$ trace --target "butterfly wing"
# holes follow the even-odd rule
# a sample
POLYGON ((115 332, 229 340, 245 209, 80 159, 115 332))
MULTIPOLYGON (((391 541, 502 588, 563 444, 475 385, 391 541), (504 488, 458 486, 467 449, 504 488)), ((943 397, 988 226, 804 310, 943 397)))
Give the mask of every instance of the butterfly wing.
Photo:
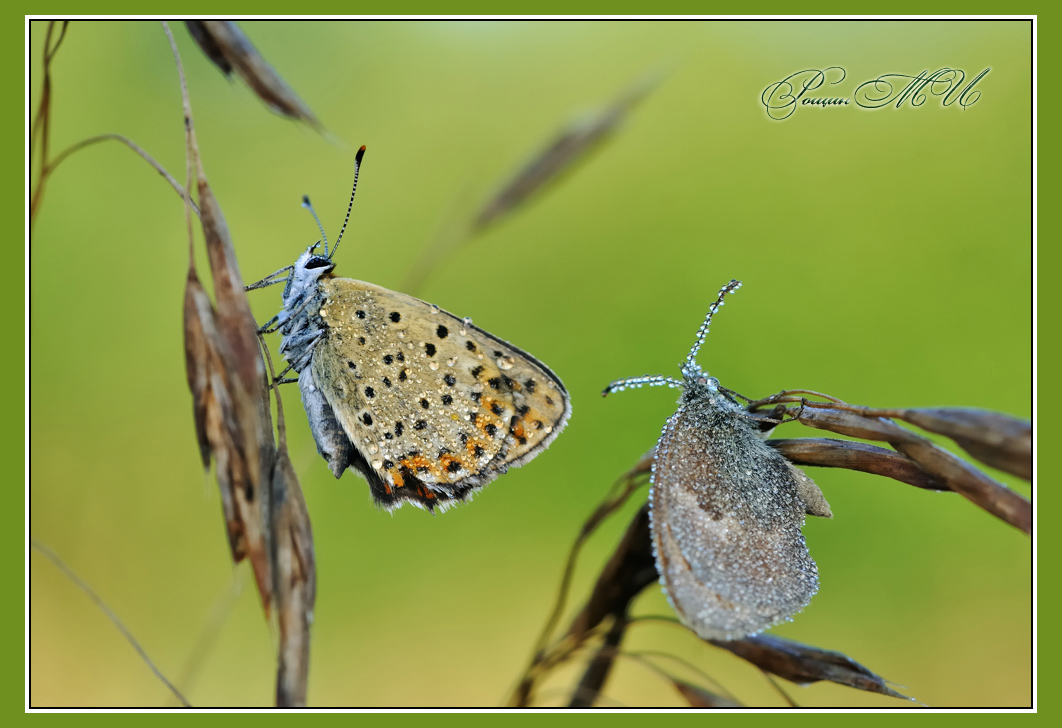
POLYGON ((667 422, 657 446, 650 498, 654 551, 663 588, 682 620, 702 638, 728 640, 753 634, 785 620, 808 604, 818 587, 817 569, 801 532, 805 510, 800 491, 819 492, 810 479, 759 439, 746 420, 704 399, 686 402, 667 422))
POLYGON ((392 509, 408 501, 430 508, 461 500, 496 476, 535 457, 561 432, 570 414, 570 400, 562 383, 547 367, 523 351, 453 315, 413 297, 364 282, 342 278, 328 278, 319 283, 320 306, 317 317, 324 336, 313 351, 312 367, 314 382, 356 453, 348 463, 366 475, 377 503, 392 509))

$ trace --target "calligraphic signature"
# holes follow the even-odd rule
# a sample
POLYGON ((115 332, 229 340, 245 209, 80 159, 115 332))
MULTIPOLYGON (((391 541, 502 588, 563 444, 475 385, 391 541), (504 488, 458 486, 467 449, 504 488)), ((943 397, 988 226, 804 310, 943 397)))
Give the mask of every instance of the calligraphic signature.
POLYGON ((878 109, 893 105, 897 110, 906 104, 913 108, 921 107, 932 97, 940 98, 942 107, 957 105, 963 109, 969 108, 980 99, 982 91, 974 87, 992 70, 990 66, 966 83, 967 74, 963 70, 945 67, 931 73, 927 69, 916 75, 893 73, 886 73, 859 85, 847 97, 837 89, 830 89, 846 80, 847 74, 842 67, 832 66, 821 69, 806 69, 792 74, 766 87, 761 94, 761 101, 770 119, 778 121, 788 119, 801 107, 808 106, 823 109, 834 107, 857 107, 867 109, 878 109), (833 96, 819 91, 826 85, 825 91, 833 90, 833 96))

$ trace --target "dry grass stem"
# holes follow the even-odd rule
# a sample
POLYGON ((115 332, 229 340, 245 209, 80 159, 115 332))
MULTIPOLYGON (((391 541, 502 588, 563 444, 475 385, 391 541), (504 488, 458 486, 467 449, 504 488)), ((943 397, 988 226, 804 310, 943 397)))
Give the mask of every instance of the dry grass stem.
POLYGON ((919 465, 905 456, 894 451, 865 443, 827 438, 768 439, 767 444, 773 447, 795 464, 822 467, 844 468, 883 476, 921 488, 929 490, 946 491, 950 489, 944 482, 928 473, 919 465))
POLYGON ((269 398, 274 371, 270 360, 268 378, 255 322, 247 300, 234 249, 222 211, 209 186, 197 144, 188 91, 177 48, 168 26, 163 22, 176 61, 181 85, 190 178, 194 166, 201 209, 201 221, 214 284, 216 309, 199 283, 191 253, 192 236, 189 228, 190 259, 185 301, 186 364, 194 405, 196 427, 204 466, 214 457, 233 560, 249 559, 267 616, 275 604, 280 634, 275 704, 284 707, 305 706, 307 697, 310 633, 316 589, 315 559, 310 520, 296 474, 288 456, 282 403, 277 392, 279 446, 274 444, 269 398))
POLYGON ((42 201, 49 170, 50 117, 52 101, 51 64, 65 37, 69 21, 63 21, 59 35, 53 45, 52 40, 57 21, 50 21, 45 38, 42 62, 42 87, 40 99, 31 130, 31 162, 33 149, 39 149, 38 170, 36 186, 31 196, 30 207, 30 227, 32 231, 42 201))
MULTIPOLYGON (((150 164, 170 185, 183 200, 186 196, 184 187, 158 162, 149 154, 138 145, 123 135, 115 134, 103 134, 83 140, 67 148, 47 165, 47 174, 51 174, 60 163, 73 153, 100 142, 112 140, 122 143, 150 164)), ((200 215, 199 206, 193 201, 188 201, 197 217, 200 215)))
POLYGON ((192 37, 207 56, 228 77, 234 69, 259 98, 273 111, 293 119, 304 121, 319 132, 324 129, 311 111, 256 49, 235 22, 218 20, 185 21, 192 37))
POLYGON ((270 533, 266 523, 269 493, 267 476, 272 470, 275 454, 265 381, 265 368, 258 350, 255 323, 244 294, 234 252, 224 218, 206 179, 198 147, 186 80, 177 47, 167 24, 162 25, 170 42, 180 80, 189 166, 196 170, 203 234, 206 242, 214 284, 216 306, 209 305, 190 258, 185 300, 186 364, 190 383, 202 384, 204 377, 209 380, 211 399, 205 398, 204 390, 192 386, 197 429, 202 454, 204 430, 214 458, 233 561, 249 558, 264 608, 268 612, 272 594, 269 539, 270 533))
MULTIPOLYGON (((277 707, 305 707, 307 700, 310 636, 316 593, 316 566, 311 524, 301 487, 288 453, 283 407, 279 387, 272 387, 277 403, 278 449, 272 478, 271 517, 273 532, 271 559, 276 609, 280 635, 275 699, 277 707)), ((271 382, 276 380, 271 359, 262 341, 271 382)))
POLYGON ((30 539, 30 546, 47 558, 69 579, 90 598, 105 615, 109 618, 156 676, 167 688, 183 707, 193 707, 181 693, 165 676, 149 657, 136 639, 98 594, 50 549, 36 540, 30 539))
POLYGON ((742 703, 714 693, 694 684, 672 678, 672 683, 677 691, 687 702, 693 708, 737 708, 744 707, 742 703))
POLYGON ((865 417, 882 417, 900 419, 927 431, 947 436, 973 457, 981 462, 1029 481, 1032 476, 1032 430, 1031 423, 1005 414, 975 409, 957 408, 875 409, 849 406, 844 407, 865 417))
POLYGON ((626 631, 627 623, 623 616, 617 616, 612 625, 606 633, 603 643, 591 660, 575 690, 568 707, 575 708, 592 707, 611 671, 619 645, 626 631))
MULTIPOLYGON (((849 405, 835 398, 807 390, 789 390, 749 404, 748 415, 762 420, 760 427, 766 432, 779 423, 796 421, 845 436, 888 442, 895 450, 859 442, 827 438, 781 439, 768 442, 795 464, 850 469, 886 477, 927 490, 955 490, 994 515, 1028 533, 1031 528, 1031 504, 1025 498, 922 437, 893 423, 890 416, 951 438, 977 459, 1023 477, 1031 471, 1031 428, 1028 423, 997 413, 955 408, 875 409, 849 405), (808 395, 828 401, 809 401, 808 395)), ((556 640, 549 642, 563 609, 575 560, 584 541, 646 478, 652 467, 652 452, 616 483, 625 486, 619 497, 611 497, 591 515, 577 537, 566 566, 559 597, 535 649, 534 656, 510 700, 510 706, 528 706, 534 702, 536 686, 556 667, 592 641, 601 640, 571 696, 571 707, 590 707, 601 695, 628 624, 639 619, 628 616, 631 602, 644 588, 658 580, 650 532, 648 503, 638 511, 566 632, 556 640)), ((900 699, 909 699, 888 686, 883 678, 841 653, 788 641, 766 633, 730 641, 708 641, 759 667, 789 704, 793 701, 770 676, 777 676, 799 684, 827 681, 900 699)), ((693 706, 733 707, 738 701, 670 677, 676 689, 693 706)))
MULTIPOLYGON (((31 197, 30 214, 31 231, 42 203, 46 182, 62 162, 74 153, 103 141, 113 140, 122 143, 150 164, 171 186, 181 197, 185 197, 184 189, 163 166, 138 145, 126 137, 118 134, 103 134, 83 140, 70 146, 53 159, 49 158, 51 95, 51 64, 66 33, 69 21, 63 21, 59 37, 53 45, 51 37, 57 22, 51 20, 46 36, 44 48, 42 93, 31 131, 31 148, 37 157, 38 167, 36 186, 31 197)), ((200 210, 195 203, 189 203, 197 216, 200 210)))
POLYGON ((712 641, 711 643, 729 651, 767 672, 798 684, 806 684, 824 680, 866 691, 878 693, 900 699, 911 700, 888 687, 884 679, 842 653, 809 646, 764 633, 739 640, 727 641, 712 641))
MULTIPOLYGON (((798 421, 805 425, 856 438, 884 441, 915 462, 928 473, 991 514, 1029 534, 1032 526, 1031 501, 957 457, 937 446, 926 438, 898 426, 890 420, 875 416, 864 416, 858 408, 842 405, 806 402, 798 414, 798 421)), ((1012 423, 1012 418, 1000 416, 996 418, 982 418, 985 423, 1012 423)), ((983 444, 993 439, 985 434, 977 440, 982 446, 982 450, 991 450, 989 446, 983 444)), ((1010 441, 1004 438, 1004 448, 1011 450, 1010 441)))
POLYGON ((471 234, 477 234, 517 208, 534 194, 556 182, 579 163, 584 161, 608 139, 635 106, 658 85, 660 78, 654 74, 637 82, 623 92, 609 105, 563 128, 552 141, 537 153, 506 182, 499 189, 474 217, 470 227, 471 234))
POLYGON ((530 703, 533 687, 539 673, 561 660, 578 647, 585 636, 567 640, 563 651, 554 650, 551 656, 546 656, 546 648, 564 610, 577 558, 583 544, 606 517, 621 507, 635 490, 645 484, 653 458, 648 453, 633 468, 613 485, 603 502, 595 510, 584 524, 569 553, 554 606, 536 644, 531 662, 510 698, 510 706, 525 706, 530 703))
POLYGON ((608 140, 633 108, 660 83, 661 74, 650 74, 625 90, 612 104, 562 128, 550 142, 521 167, 483 204, 470 222, 457 228, 447 227, 431 239, 411 266, 404 283, 404 290, 412 293, 417 291, 444 256, 470 241, 485 230, 519 209, 528 199, 552 186, 586 160, 608 140))

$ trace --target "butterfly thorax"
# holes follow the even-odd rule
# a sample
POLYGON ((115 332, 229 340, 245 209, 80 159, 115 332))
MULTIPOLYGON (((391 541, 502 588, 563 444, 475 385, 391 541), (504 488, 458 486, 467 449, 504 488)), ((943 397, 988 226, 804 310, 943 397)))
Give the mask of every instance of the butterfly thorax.
POLYGON ((335 265, 326 257, 314 254, 315 245, 307 249, 294 264, 282 296, 283 307, 278 316, 282 338, 279 351, 293 366, 297 372, 301 372, 312 358, 313 348, 323 333, 318 315, 319 306, 315 300, 320 298, 319 285, 322 278, 330 277, 335 265))
POLYGON ((691 402, 710 402, 721 410, 728 412, 737 412, 742 409, 741 405, 729 395, 725 389, 721 387, 717 379, 709 376, 698 367, 687 366, 682 368, 683 378, 682 394, 679 400, 680 404, 687 404, 691 402))

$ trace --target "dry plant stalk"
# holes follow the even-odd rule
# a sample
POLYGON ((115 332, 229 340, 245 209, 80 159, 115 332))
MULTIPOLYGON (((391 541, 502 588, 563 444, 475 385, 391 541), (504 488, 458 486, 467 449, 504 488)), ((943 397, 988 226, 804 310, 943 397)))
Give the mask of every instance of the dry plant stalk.
POLYGON ((247 300, 234 249, 222 211, 208 183, 196 139, 187 86, 176 45, 166 23, 162 23, 171 44, 180 77, 186 134, 189 184, 194 166, 201 212, 201 222, 213 278, 216 306, 210 302, 198 278, 192 253, 191 214, 186 215, 189 232, 189 268, 185 299, 186 363, 201 454, 205 467, 214 459, 233 561, 249 559, 266 615, 276 606, 280 633, 276 695, 277 706, 305 706, 307 694, 310 630, 316 587, 315 561, 311 527, 301 488, 287 452, 282 405, 277 391, 279 444, 274 444, 269 397, 273 375, 270 362, 268 378, 255 322, 247 300))
POLYGON ((649 74, 626 89, 609 105, 565 126, 555 134, 554 138, 511 175, 451 240, 439 236, 428 243, 411 266, 402 287, 406 292, 415 293, 445 254, 466 243, 522 207, 527 200, 550 187, 592 156, 616 131, 634 107, 658 85, 661 79, 660 74, 649 74))
POLYGON ((625 90, 608 106, 566 126, 558 132, 552 141, 537 153, 507 181, 500 188, 482 207, 471 222, 471 234, 477 234, 516 209, 531 196, 556 182, 579 163, 586 161, 593 152, 612 135, 633 108, 658 85, 660 78, 654 75, 642 79, 625 90))
POLYGON ((31 232, 39 210, 50 168, 49 159, 50 124, 52 100, 51 64, 65 37, 69 22, 64 20, 58 37, 53 46, 52 37, 57 22, 50 20, 44 43, 42 70, 42 86, 41 97, 31 130, 31 150, 39 149, 38 171, 36 187, 31 196, 30 209, 30 222, 31 232))
POLYGON ((247 302, 226 222, 207 180, 198 147, 187 87, 175 42, 164 23, 178 66, 183 103, 189 185, 194 168, 201 211, 201 221, 214 283, 216 308, 209 301, 199 281, 192 253, 191 212, 186 213, 189 236, 189 267, 185 301, 186 360, 201 451, 209 450, 217 464, 217 474, 233 561, 249 558, 264 608, 268 610, 272 595, 267 528, 264 521, 270 493, 265 486, 276 456, 269 411, 264 364, 257 345, 256 325, 247 302))
MULTIPOLYGON (((51 83, 51 64, 65 36, 69 21, 64 21, 59 37, 53 45, 50 39, 57 22, 50 21, 46 37, 42 65, 42 93, 31 131, 31 151, 38 164, 37 181, 31 197, 30 212, 30 225, 32 230, 40 210, 47 181, 56 168, 73 153, 103 141, 119 141, 146 161, 167 181, 180 197, 185 198, 184 188, 146 151, 125 136, 116 134, 104 134, 89 138, 72 145, 53 158, 49 159, 50 121, 52 104, 51 83)), ((190 202, 195 214, 199 216, 199 208, 194 202, 190 202)))
MULTIPOLYGON (((1027 479, 1031 474, 1031 426, 1026 422, 998 413, 956 408, 908 409, 876 409, 853 406, 828 397, 828 402, 809 401, 804 395, 817 393, 792 389, 749 404, 748 415, 764 420, 760 428, 770 430, 779 420, 799 422, 839 434, 889 442, 896 451, 858 442, 828 438, 771 440, 767 441, 794 464, 844 468, 880 475, 924 489, 956 491, 995 516, 1027 533, 1031 530, 1031 502, 922 437, 884 418, 895 417, 950 438, 979 460, 1027 479)), ((607 515, 616 511, 636 487, 648 481, 652 452, 617 482, 626 485, 620 497, 608 497, 582 528, 564 572, 557 602, 534 652, 533 658, 510 698, 510 706, 526 707, 534 703, 536 687, 553 669, 579 655, 591 640, 601 640, 572 695, 569 707, 590 707, 602 696, 601 692, 616 656, 632 656, 619 649, 630 619, 629 605, 642 590, 658 580, 649 527, 648 503, 638 511, 564 635, 550 641, 564 606, 578 549, 607 515)), ((907 698, 889 687, 884 679, 843 654, 790 641, 767 633, 730 641, 710 640, 711 644, 727 650, 769 674, 802 684, 824 680, 901 699, 907 698)), ((733 707, 741 704, 659 671, 693 707, 733 707)))
MULTIPOLYGON (((953 408, 936 408, 929 410, 877 410, 852 406, 839 402, 822 403, 804 400, 794 415, 802 424, 848 436, 887 442, 929 474, 986 511, 1030 535, 1032 524, 1031 501, 966 462, 937 446, 928 439, 899 426, 879 414, 883 412, 903 412, 914 419, 929 423, 965 449, 964 442, 979 453, 978 459, 1004 464, 1014 469, 1019 477, 1031 478, 1031 424, 1003 414, 953 408), (1015 466, 1014 461, 1020 461, 1027 452, 1025 467, 1015 466), (970 436, 971 430, 980 430, 981 434, 970 436)), ((792 398, 792 393, 783 393, 762 401, 767 405, 792 398)))
MULTIPOLYGON (((187 214, 189 261, 183 307, 186 376, 193 399, 193 414, 201 460, 207 469, 214 460, 231 554, 235 562, 248 558, 267 617, 275 604, 280 631, 276 696, 278 706, 300 706, 306 703, 310 630, 316 587, 316 578, 312 531, 301 489, 287 453, 279 393, 277 399, 280 445, 274 445, 266 369, 259 347, 257 325, 252 316, 225 219, 206 177, 196 139, 186 80, 177 47, 167 23, 162 24, 173 51, 181 87, 186 137, 188 182, 183 188, 158 162, 128 138, 115 134, 98 135, 73 145, 52 159, 48 156, 52 100, 51 66, 69 25, 65 20, 53 44, 56 22, 49 23, 44 45, 42 93, 31 131, 31 148, 39 164, 30 206, 31 229, 39 212, 48 176, 71 154, 102 141, 120 141, 152 165, 184 200, 187 214), (194 264, 191 213, 200 218, 213 278, 216 306, 207 295, 194 264), (198 205, 190 199, 193 170, 196 178, 198 205)), ((315 117, 262 58, 233 23, 215 21, 189 22, 189 29, 212 59, 232 66, 273 110, 321 128, 315 117)), ((119 622, 119 626, 164 683, 187 705, 183 697, 169 684, 119 622)))
POLYGON ((121 620, 92 587, 84 581, 61 559, 48 547, 35 540, 31 539, 29 545, 47 558, 74 584, 85 593, 112 622, 117 628, 159 680, 165 685, 182 707, 193 707, 184 696, 166 677, 150 658, 144 649, 121 620))
POLYGON ((234 69, 257 96, 273 111, 293 119, 303 121, 319 131, 324 129, 312 112, 254 47, 235 22, 216 20, 190 20, 185 23, 192 37, 210 60, 229 78, 234 69))

